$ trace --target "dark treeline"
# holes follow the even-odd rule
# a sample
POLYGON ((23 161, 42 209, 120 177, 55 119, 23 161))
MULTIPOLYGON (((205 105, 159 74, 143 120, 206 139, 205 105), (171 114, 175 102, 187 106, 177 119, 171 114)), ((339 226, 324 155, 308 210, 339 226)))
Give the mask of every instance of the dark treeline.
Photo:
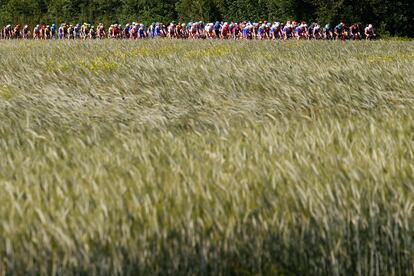
POLYGON ((168 23, 172 20, 181 21, 190 21, 194 20, 213 21, 219 20, 234 21, 250 20, 255 21, 262 20, 279 21, 294 20, 317 21, 321 24, 330 23, 335 24, 341 21, 348 23, 355 22, 363 24, 373 23, 378 33, 389 35, 414 37, 414 0, 408 0, 258 0, 0 0, 0 24, 27 24, 73 22, 87 22, 96 24, 101 22, 107 25, 111 23, 123 23, 135 21, 146 23, 157 22, 168 23))

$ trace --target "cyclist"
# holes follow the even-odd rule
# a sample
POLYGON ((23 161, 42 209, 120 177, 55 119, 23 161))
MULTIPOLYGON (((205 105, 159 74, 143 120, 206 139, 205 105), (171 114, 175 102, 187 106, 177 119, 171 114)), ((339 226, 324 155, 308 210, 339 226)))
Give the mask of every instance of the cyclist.
POLYGON ((361 35, 359 25, 356 23, 355 23, 351 25, 349 30, 350 36, 351 39, 353 40, 357 40, 361 39, 361 35))
POLYGON ((370 24, 365 28, 365 34, 366 40, 370 40, 374 38, 377 35, 374 32, 373 26, 374 25, 370 24))

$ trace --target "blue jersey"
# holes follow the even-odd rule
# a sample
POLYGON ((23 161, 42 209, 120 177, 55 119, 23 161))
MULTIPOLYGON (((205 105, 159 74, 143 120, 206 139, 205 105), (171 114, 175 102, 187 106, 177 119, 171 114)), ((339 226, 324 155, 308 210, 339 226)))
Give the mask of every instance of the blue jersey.
POLYGON ((242 32, 243 36, 244 38, 245 36, 245 38, 249 36, 249 29, 248 28, 244 28, 242 32))
POLYGON ((343 28, 342 24, 340 24, 336 26, 335 29, 336 30, 340 32, 340 30, 341 32, 343 28))
POLYGON ((291 32, 291 28, 286 26, 283 28, 283 31, 288 34, 292 33, 291 32))
POLYGON ((219 31, 221 27, 220 23, 218 22, 216 22, 214 26, 214 30, 219 31))

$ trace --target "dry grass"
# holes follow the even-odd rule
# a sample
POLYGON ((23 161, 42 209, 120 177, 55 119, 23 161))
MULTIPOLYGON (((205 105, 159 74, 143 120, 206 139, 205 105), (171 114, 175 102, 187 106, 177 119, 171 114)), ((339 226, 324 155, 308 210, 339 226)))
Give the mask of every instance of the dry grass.
POLYGON ((251 274, 413 274, 414 268, 414 42, 365 42, 347 43, 325 42, 242 42, 164 41, 121 41, 59 42, 0 42, 0 272, 14 274, 79 274, 178 274, 226 273, 251 274))

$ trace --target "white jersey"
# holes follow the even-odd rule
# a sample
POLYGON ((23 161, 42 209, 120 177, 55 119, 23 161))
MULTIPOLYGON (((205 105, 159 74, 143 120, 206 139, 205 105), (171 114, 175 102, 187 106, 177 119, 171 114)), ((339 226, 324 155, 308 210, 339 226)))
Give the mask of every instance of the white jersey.
POLYGON ((365 29, 365 33, 373 33, 373 28, 367 27, 365 29))

